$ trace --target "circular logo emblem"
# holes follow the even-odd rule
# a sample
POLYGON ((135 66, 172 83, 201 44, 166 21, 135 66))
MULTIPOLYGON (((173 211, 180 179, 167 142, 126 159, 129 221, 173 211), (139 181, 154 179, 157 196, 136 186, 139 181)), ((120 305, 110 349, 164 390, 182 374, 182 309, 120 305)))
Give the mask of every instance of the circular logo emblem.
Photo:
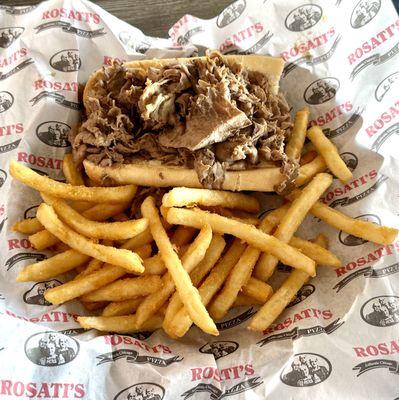
POLYGON ((3 186, 7 178, 7 172, 4 170, 0 169, 0 189, 3 186))
POLYGON ((57 147, 69 147, 68 135, 71 128, 70 126, 62 122, 56 121, 48 121, 40 124, 36 129, 36 134, 39 139, 44 143, 50 146, 57 147))
POLYGON ((237 342, 229 341, 213 341, 215 342, 210 342, 201 347, 199 350, 201 353, 212 354, 216 360, 220 358, 224 357, 234 352, 238 349, 239 345, 237 342))
POLYGON ((322 104, 334 98, 340 86, 339 80, 335 78, 331 77, 326 77, 328 78, 319 79, 311 83, 306 89, 304 93, 304 100, 309 104, 313 105, 317 105, 322 104))
POLYGON ((322 16, 322 9, 320 6, 313 4, 305 4, 296 8, 289 13, 285 21, 285 25, 287 29, 294 32, 298 32, 306 30, 312 27, 318 23, 322 16))
MULTIPOLYGON (((340 230, 339 235, 339 241, 343 244, 347 246, 358 246, 367 243, 367 240, 348 234, 340 230)), ((357 217, 354 219, 358 219, 374 223, 381 225, 381 221, 379 217, 377 215, 371 214, 365 214, 357 217)))
POLYGON ((6 91, 0 91, 0 113, 7 111, 12 106, 14 102, 14 98, 12 94, 10 92, 6 91))
POLYGON ((358 165, 358 157, 354 154, 350 152, 345 152, 340 154, 341 157, 350 171, 353 172, 356 168, 358 165))
POLYGON ((283 370, 280 376, 281 381, 289 386, 298 387, 314 386, 326 380, 330 376, 332 369, 332 365, 328 359, 318 354, 312 353, 298 353, 291 357, 285 368, 283 370))
POLYGON ((141 38, 141 39, 137 37, 135 38, 132 33, 125 31, 123 31, 119 33, 119 37, 120 41, 132 51, 136 53, 144 54, 149 48, 150 48, 151 44, 148 40, 141 38))
POLYGON ((141 383, 135 384, 123 390, 116 395, 113 400, 160 400, 164 399, 165 393, 165 389, 161 386, 157 384, 149 382, 145 382, 141 383))
POLYGON ((25 353, 28 359, 33 363, 40 366, 50 367, 54 367, 66 364, 74 360, 79 352, 79 344, 75 339, 53 331, 45 331, 47 332, 37 333, 29 337, 25 343, 25 353))
POLYGON ((79 51, 76 49, 67 49, 56 53, 51 57, 50 62, 51 67, 59 71, 64 72, 69 72, 78 71, 81 66, 81 60, 79 56, 79 51))
POLYGON ((27 304, 46 306, 51 306, 52 304, 47 301, 44 296, 44 292, 48 289, 53 288, 62 284, 59 280, 55 279, 41 282, 35 284, 31 289, 24 293, 23 297, 23 301, 27 304))
POLYGON ((398 80, 399 76, 399 71, 393 73, 388 76, 382 81, 380 82, 375 91, 375 97, 378 102, 381 102, 383 98, 386 94, 394 85, 398 80))
POLYGON ((371 21, 375 17, 379 11, 381 6, 381 0, 360 0, 353 9, 351 17, 351 26, 355 29, 361 28, 371 21))
POLYGON ((382 327, 391 326, 399 323, 399 296, 391 296, 385 295, 371 298, 361 307, 360 314, 363 320, 369 324, 378 327, 382 327))
POLYGON ((0 29, 0 48, 7 48, 24 32, 24 28, 22 27, 6 27, 0 29))
POLYGON ((315 292, 315 286, 311 284, 305 284, 297 293, 295 297, 287 306, 287 308, 288 308, 300 303, 315 292))
POLYGON ((246 1, 244 0, 237 0, 224 9, 218 16, 216 21, 217 27, 222 28, 230 24, 236 20, 241 16, 244 11, 246 7, 246 1))

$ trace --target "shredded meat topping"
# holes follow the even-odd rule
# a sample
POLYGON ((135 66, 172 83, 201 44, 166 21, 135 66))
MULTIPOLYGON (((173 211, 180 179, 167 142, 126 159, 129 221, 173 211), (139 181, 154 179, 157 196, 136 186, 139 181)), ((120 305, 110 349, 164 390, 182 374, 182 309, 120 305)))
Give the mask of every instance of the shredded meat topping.
POLYGON ((271 94, 267 77, 261 73, 248 71, 239 64, 226 64, 219 52, 208 52, 205 60, 194 59, 185 64, 172 64, 146 71, 139 69, 128 69, 122 64, 115 62, 111 67, 104 67, 104 78, 96 82, 96 98, 88 97, 86 107, 87 115, 79 130, 70 137, 76 162, 82 162, 85 158, 104 167, 117 163, 130 163, 135 161, 154 159, 170 165, 179 165, 194 168, 203 187, 220 188, 223 182, 226 169, 241 170, 255 167, 262 162, 272 162, 280 167, 285 180, 275 189, 280 193, 291 190, 298 171, 298 163, 288 159, 284 151, 285 144, 291 133, 292 125, 288 106, 283 96, 271 94))

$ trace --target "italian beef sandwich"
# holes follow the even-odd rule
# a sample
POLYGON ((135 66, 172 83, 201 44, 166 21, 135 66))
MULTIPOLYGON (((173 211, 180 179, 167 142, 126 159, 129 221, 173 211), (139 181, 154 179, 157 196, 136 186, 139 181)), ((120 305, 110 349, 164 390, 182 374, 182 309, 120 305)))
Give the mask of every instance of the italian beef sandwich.
POLYGON ((163 187, 177 186, 200 187, 238 191, 245 190, 286 192, 291 188, 298 173, 298 162, 288 158, 285 152, 285 145, 291 134, 292 124, 288 106, 283 96, 277 92, 284 61, 279 58, 254 55, 235 55, 223 56, 214 50, 203 57, 134 61, 123 63, 115 63, 92 74, 86 85, 83 96, 85 111, 82 123, 70 136, 75 161, 84 167, 87 174, 91 179, 103 185, 122 184, 163 187))

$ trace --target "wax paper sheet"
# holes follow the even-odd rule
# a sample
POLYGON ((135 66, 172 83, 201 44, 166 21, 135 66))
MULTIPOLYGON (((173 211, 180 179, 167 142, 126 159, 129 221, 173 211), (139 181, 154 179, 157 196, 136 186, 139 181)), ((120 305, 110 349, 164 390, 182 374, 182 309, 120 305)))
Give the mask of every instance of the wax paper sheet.
MULTIPOLYGON (((280 85, 294 111, 306 105, 310 106, 312 123, 318 123, 337 146, 354 176, 346 186, 337 180, 321 199, 336 209, 354 217, 398 227, 398 178, 399 110, 398 87, 399 19, 391 2, 387 0, 301 0, 238 0, 212 19, 202 20, 190 15, 183 16, 169 31, 170 39, 152 38, 87 1, 51 0, 32 7, 0 7, 0 398, 120 400, 203 399, 393 399, 398 397, 399 351, 399 283, 398 242, 388 246, 376 245, 337 231, 309 215, 298 234, 310 239, 320 232, 328 234, 332 251, 342 259, 343 267, 335 270, 320 266, 316 279, 310 280, 274 324, 262 334, 247 331, 246 323, 256 310, 250 306, 236 309, 218 324, 220 337, 206 336, 194 327, 182 341, 172 341, 163 332, 100 336, 80 329, 75 316, 88 313, 75 301, 56 308, 44 300, 43 290, 63 283, 65 276, 38 283, 15 283, 16 274, 25 265, 49 256, 48 252, 34 250, 26 236, 11 231, 11 225, 22 218, 34 216, 40 199, 37 193, 11 179, 8 170, 9 160, 15 159, 52 178, 63 180, 61 160, 68 147, 67 132, 80 118, 78 90, 92 71, 110 63, 112 58, 127 60, 200 54, 207 48, 215 48, 225 53, 282 55, 286 62, 280 85)), ((287 268, 280 267, 274 281, 282 281, 288 274, 287 268)), ((271 208, 271 196, 263 195, 265 207, 271 208)))

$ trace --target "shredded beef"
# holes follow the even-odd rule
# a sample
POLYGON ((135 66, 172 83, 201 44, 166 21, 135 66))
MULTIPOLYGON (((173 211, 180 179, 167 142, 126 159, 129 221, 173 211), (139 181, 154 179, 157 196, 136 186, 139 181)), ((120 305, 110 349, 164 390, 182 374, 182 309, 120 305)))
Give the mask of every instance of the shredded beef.
POLYGON ((128 163, 140 160, 155 159, 169 165, 178 165, 194 168, 202 185, 211 188, 221 188, 226 170, 241 170, 255 167, 261 162, 271 162, 280 167, 285 180, 275 189, 282 194, 292 189, 294 181, 298 173, 298 163, 288 159, 284 151, 285 144, 291 133, 292 125, 288 106, 283 96, 271 93, 267 77, 261 73, 248 71, 239 64, 226 64, 219 52, 208 52, 205 60, 194 59, 186 64, 172 64, 146 71, 139 69, 128 69, 122 64, 115 62, 112 66, 103 68, 104 78, 96 82, 96 98, 88 98, 86 104, 87 115, 78 132, 70 136, 75 160, 80 164, 85 158, 104 167, 117 163, 128 163))

